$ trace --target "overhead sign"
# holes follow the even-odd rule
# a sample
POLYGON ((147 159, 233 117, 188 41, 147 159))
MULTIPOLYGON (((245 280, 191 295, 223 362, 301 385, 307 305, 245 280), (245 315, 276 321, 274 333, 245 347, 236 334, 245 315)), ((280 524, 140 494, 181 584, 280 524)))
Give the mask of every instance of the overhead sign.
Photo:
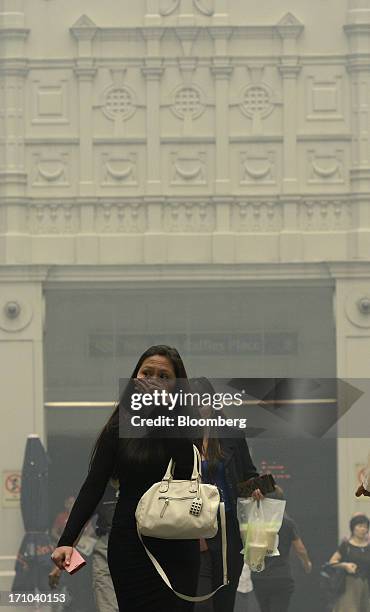
POLYGON ((21 484, 21 472, 17 470, 5 470, 2 474, 2 507, 18 507, 20 502, 21 484))

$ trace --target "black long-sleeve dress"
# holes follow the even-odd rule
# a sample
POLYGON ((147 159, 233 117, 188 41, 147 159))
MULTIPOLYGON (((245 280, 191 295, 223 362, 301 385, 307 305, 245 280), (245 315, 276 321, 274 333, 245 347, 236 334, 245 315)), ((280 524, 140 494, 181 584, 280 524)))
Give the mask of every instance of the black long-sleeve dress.
MULTIPOLYGON (((175 462, 175 478, 190 478, 193 464, 193 452, 190 440, 182 439, 153 439, 142 443, 144 452, 135 454, 127 452, 127 441, 119 439, 117 427, 104 432, 86 479, 75 502, 63 533, 59 539, 58 546, 72 546, 86 523, 92 515, 102 496, 109 478, 115 471, 120 483, 120 493, 114 516, 108 544, 108 563, 116 594, 120 612, 189 612, 193 610, 193 604, 181 600, 166 586, 149 559, 137 535, 135 516, 136 507, 140 498, 149 487, 162 479, 172 455, 175 462)), ((144 537, 145 543, 161 564, 176 590, 188 595, 196 595, 197 583, 200 563, 199 540, 167 540, 144 537)), ((133 441, 139 446, 142 441, 133 441)))

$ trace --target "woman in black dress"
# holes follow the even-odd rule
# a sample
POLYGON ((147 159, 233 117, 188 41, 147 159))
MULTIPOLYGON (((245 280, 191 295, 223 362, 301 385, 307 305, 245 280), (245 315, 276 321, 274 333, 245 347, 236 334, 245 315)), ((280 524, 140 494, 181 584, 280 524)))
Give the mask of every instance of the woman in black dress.
POLYGON ((370 591, 369 587, 370 575, 370 556, 369 533, 369 520, 366 515, 360 514, 353 516, 350 522, 350 527, 351 535, 348 541, 344 541, 339 545, 338 549, 332 556, 329 563, 336 564, 343 567, 347 573, 345 581, 345 592, 340 596, 335 605, 334 612, 370 612, 370 603, 369 599, 370 591))
MULTIPOLYGON (((133 415, 128 407, 132 391, 151 392, 155 389, 173 391, 188 391, 187 374, 177 349, 162 345, 151 347, 140 357, 129 382, 115 410, 100 435, 94 448, 88 474, 74 505, 65 528, 52 557, 57 566, 62 569, 68 564, 73 546, 85 524, 94 513, 95 509, 103 495, 107 482, 112 476, 119 479, 120 493, 114 516, 108 544, 108 561, 120 612, 191 612, 194 605, 179 598, 164 583, 151 562, 138 538, 136 529, 135 512, 139 499, 152 484, 161 480, 172 456, 175 463, 175 479, 187 479, 191 476, 193 464, 192 440, 183 437, 179 438, 171 437, 163 430, 163 437, 147 435, 143 438, 126 438, 119 435, 121 416, 133 415)), ((170 579, 174 589, 187 595, 195 595, 200 561, 199 540, 167 540, 145 537, 144 542, 160 563, 170 579)), ((156 416, 161 409, 155 408, 152 416, 156 416)), ((142 410, 135 415, 147 416, 142 410)))

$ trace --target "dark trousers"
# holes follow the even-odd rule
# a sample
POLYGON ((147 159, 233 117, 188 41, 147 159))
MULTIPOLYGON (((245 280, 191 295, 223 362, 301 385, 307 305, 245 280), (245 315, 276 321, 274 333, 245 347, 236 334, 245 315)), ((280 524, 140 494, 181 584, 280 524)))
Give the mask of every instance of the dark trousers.
MULTIPOLYGON (((243 567, 242 542, 240 537, 239 526, 236 517, 230 512, 226 512, 227 551, 228 575, 229 584, 223 587, 211 598, 205 602, 197 603, 195 607, 195 612, 233 612, 236 594, 241 572, 243 567)), ((207 551, 201 553, 201 562, 197 594, 202 595, 211 592, 222 583, 222 553, 221 528, 215 538, 206 540, 208 547, 207 551)))
POLYGON ((254 592, 260 607, 261 612, 288 612, 291 597, 294 590, 294 586, 291 580, 288 581, 283 579, 266 578, 253 581, 254 592))

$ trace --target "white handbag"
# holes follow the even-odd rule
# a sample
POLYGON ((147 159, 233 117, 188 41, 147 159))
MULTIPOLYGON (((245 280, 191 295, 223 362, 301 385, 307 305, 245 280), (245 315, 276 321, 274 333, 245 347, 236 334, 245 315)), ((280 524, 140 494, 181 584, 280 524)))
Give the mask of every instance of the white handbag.
POLYGON ((177 596, 187 601, 200 602, 212 597, 219 589, 228 584, 227 569, 227 560, 226 523, 224 503, 220 499, 219 489, 214 485, 202 483, 201 474, 201 458, 197 447, 193 444, 194 459, 192 476, 190 480, 177 480, 173 479, 174 461, 170 460, 165 474, 162 480, 152 485, 144 494, 139 501, 135 513, 138 536, 154 566, 164 581, 174 592, 177 596), (217 534, 218 528, 217 510, 220 510, 222 545, 223 577, 223 584, 212 592, 206 595, 192 597, 175 591, 162 567, 145 545, 141 535, 164 539, 189 539, 212 538, 217 534))

